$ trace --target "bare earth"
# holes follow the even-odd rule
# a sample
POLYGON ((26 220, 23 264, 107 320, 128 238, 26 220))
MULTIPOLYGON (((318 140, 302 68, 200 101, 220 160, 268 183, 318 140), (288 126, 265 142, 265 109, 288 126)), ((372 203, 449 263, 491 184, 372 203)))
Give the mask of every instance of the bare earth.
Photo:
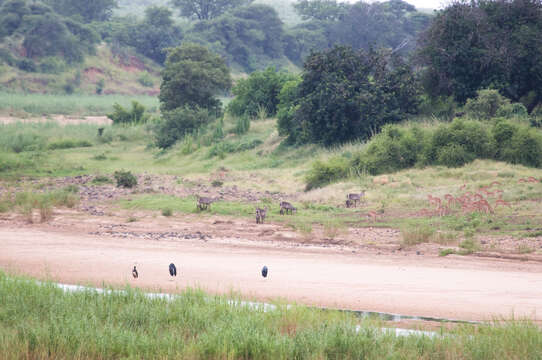
MULTIPOLYGON (((434 254, 417 255, 403 251, 388 251, 383 255, 379 249, 363 247, 359 244, 337 245, 292 241, 296 234, 272 223, 259 226, 245 220, 197 217, 192 215, 169 218, 144 216, 136 223, 126 223, 121 216, 90 217, 86 214, 66 211, 55 215, 55 220, 48 224, 30 225, 13 218, 0 218, 0 268, 13 273, 21 273, 65 283, 103 285, 103 283, 122 286, 127 283, 152 291, 176 292, 188 286, 201 288, 212 293, 240 292, 245 298, 266 301, 280 299, 309 305, 467 320, 484 320, 527 317, 537 321, 542 321, 542 262, 454 256, 440 257, 434 254), (170 261, 177 265, 179 276, 173 280, 167 273, 170 261), (131 276, 131 268, 136 263, 141 277, 135 281, 131 276), (260 269, 265 264, 270 269, 268 279, 261 278, 260 269)), ((397 236, 392 229, 356 229, 356 237, 364 238, 397 236)))

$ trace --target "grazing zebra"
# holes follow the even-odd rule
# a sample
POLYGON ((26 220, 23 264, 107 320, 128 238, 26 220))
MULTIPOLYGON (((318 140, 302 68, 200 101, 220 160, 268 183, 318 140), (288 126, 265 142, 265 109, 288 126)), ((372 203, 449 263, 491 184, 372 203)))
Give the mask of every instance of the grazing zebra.
POLYGON ((177 271, 176 267, 172 262, 169 266, 169 272, 171 276, 175 276, 177 275, 177 271))

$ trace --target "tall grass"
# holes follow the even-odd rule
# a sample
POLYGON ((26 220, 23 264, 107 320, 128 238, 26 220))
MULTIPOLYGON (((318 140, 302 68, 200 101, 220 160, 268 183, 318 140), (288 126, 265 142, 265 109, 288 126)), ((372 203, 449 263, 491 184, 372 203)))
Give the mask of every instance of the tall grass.
POLYGON ((194 359, 463 359, 539 359, 542 355, 542 331, 529 321, 520 321, 473 326, 465 325, 435 337, 416 335, 400 337, 391 332, 382 331, 374 321, 358 319, 351 314, 307 308, 298 306, 286 307, 279 304, 274 310, 236 305, 224 297, 218 296, 211 297, 198 290, 186 290, 172 300, 150 299, 137 290, 126 287, 125 291, 102 294, 92 291, 67 293, 50 283, 40 285, 26 279, 9 277, 0 272, 0 347, 4 359, 35 358, 91 359, 143 358, 194 359))
POLYGON ((158 98, 149 96, 139 95, 84 95, 82 94, 74 95, 34 94, 8 93, 0 92, 0 113, 24 112, 32 115, 53 114, 76 115, 103 115, 113 111, 113 105, 117 103, 124 107, 129 107, 134 100, 144 105, 149 112, 158 112, 158 98))

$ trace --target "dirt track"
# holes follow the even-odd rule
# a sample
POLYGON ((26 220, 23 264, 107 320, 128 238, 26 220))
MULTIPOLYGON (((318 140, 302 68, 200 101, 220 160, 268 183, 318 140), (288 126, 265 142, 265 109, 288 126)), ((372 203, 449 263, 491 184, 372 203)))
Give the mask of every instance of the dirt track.
POLYGON ((102 234, 92 235, 80 229, 63 230, 57 227, 44 225, 22 226, 3 222, 0 226, 0 267, 9 271, 28 274, 40 278, 51 278, 58 282, 101 285, 105 283, 120 285, 127 283, 151 290, 175 291, 186 286, 198 286, 210 292, 226 293, 232 290, 241 292, 245 297, 260 300, 285 299, 290 302, 330 307, 471 320, 479 320, 513 316, 542 320, 542 264, 538 263, 457 257, 415 256, 400 254, 388 254, 379 257, 376 253, 353 250, 348 248, 312 246, 299 247, 279 242, 262 242, 231 238, 194 239, 152 239, 128 236, 121 238, 102 234), (175 261, 181 275, 174 280, 169 277, 167 265, 175 261), (138 264, 140 279, 132 280, 130 271, 134 263, 138 264), (270 270, 269 278, 263 280, 259 272, 264 263, 270 270))

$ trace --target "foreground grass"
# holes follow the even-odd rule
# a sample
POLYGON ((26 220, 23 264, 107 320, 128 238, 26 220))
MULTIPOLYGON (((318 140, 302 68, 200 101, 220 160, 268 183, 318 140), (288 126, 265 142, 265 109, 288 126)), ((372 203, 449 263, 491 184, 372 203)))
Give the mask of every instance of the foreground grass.
POLYGON ((274 311, 231 304, 226 297, 217 296, 211 297, 198 290, 186 290, 173 300, 149 299, 139 291, 127 287, 124 291, 101 294, 91 291, 67 293, 51 284, 39 285, 32 281, 18 277, 9 277, 0 271, 0 347, 3 359, 39 358, 88 359, 148 358, 193 359, 379 359, 539 359, 542 355, 542 331, 529 321, 516 321, 474 326, 464 325, 435 337, 416 335, 398 337, 394 333, 380 330, 380 324, 372 320, 361 320, 350 314, 333 311, 325 311, 297 306, 289 307, 278 305, 274 311))

